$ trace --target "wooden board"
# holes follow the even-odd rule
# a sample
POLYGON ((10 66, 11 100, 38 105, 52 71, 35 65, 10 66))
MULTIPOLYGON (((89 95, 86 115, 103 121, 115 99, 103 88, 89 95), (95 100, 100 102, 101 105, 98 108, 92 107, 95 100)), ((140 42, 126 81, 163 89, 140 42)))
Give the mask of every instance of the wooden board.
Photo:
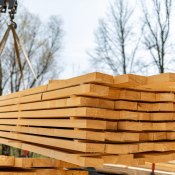
POLYGON ((105 141, 105 132, 101 132, 89 131, 74 129, 59 129, 45 128, 31 127, 19 126, 15 126, 1 125, 0 127, 2 131, 12 131, 23 133, 33 134, 40 135, 50 136, 59 137, 73 138, 89 140, 104 141, 105 141))
POLYGON ((98 129, 102 129, 102 130, 107 128, 107 123, 109 123, 105 121, 91 120, 86 120, 80 119, 82 120, 74 119, 76 120, 64 119, 58 119, 60 120, 54 119, 19 119, 21 120, 15 119, 9 119, 11 120, 5 119, 0 119, 0 124, 11 125, 34 126, 41 126, 54 127, 58 127, 75 128, 81 128, 98 129))
POLYGON ((105 140, 110 141, 124 142, 128 142, 139 141, 139 133, 135 133, 121 132, 105 132, 105 140))
POLYGON ((130 87, 134 87, 142 85, 146 85, 147 83, 147 77, 138 75, 130 74, 126 74, 122 75, 119 75, 114 77, 114 83, 115 87, 126 88, 130 87))
POLYGON ((69 153, 52 149, 50 148, 43 147, 31 144, 26 143, 16 142, 12 140, 8 139, 0 138, 0 143, 11 146, 21 149, 26 150, 50 157, 67 162, 81 166, 86 167, 103 167, 103 159, 99 158, 87 157, 79 157, 73 156, 69 153))
POLYGON ((113 84, 113 76, 110 75, 97 72, 92 72, 94 73, 91 73, 84 75, 69 79, 65 80, 52 80, 50 84, 48 85, 48 89, 47 89, 48 91, 52 90, 59 89, 67 87, 72 87, 70 86, 78 85, 83 83, 87 83, 108 84, 110 85, 113 84))
POLYGON ((164 91, 173 92, 175 91, 174 86, 175 88, 175 74, 173 73, 165 73, 161 74, 150 76, 147 77, 147 85, 146 85, 135 87, 135 89, 151 91, 164 91))
POLYGON ((72 95, 76 95, 93 96, 98 97, 107 96, 109 93, 109 87, 105 86, 90 84, 85 84, 83 85, 77 86, 63 89, 51 91, 49 92, 44 92, 42 98, 42 100, 49 100, 53 99, 64 98, 68 97, 72 95))
POLYGON ((47 90, 47 85, 43 85, 45 86, 41 86, 25 90, 21 91, 6 95, 2 96, 0 96, 0 101, 4 100, 13 99, 18 97, 22 97, 30 95, 37 94, 44 92, 47 90))
POLYGON ((142 131, 142 123, 136 122, 123 122, 119 121, 118 124, 118 130, 122 130, 137 131, 142 131))
POLYGON ((118 111, 109 110, 97 108, 80 107, 78 108, 72 108, 60 109, 42 110, 30 111, 12 112, 1 113, 0 118, 65 118, 74 117, 78 117, 85 118, 83 117, 94 118, 98 118, 107 119, 118 120, 120 117, 120 112, 118 111))
POLYGON ((62 148, 67 149, 74 150, 82 152, 95 152, 104 153, 105 149, 105 144, 95 143, 85 143, 75 142, 71 140, 64 139, 52 138, 38 136, 22 134, 17 133, 13 133, 3 132, 1 130, 0 135, 1 137, 13 139, 23 141, 40 144, 45 145, 62 148))
POLYGON ((171 102, 167 103, 155 103, 154 102, 152 111, 174 111, 174 108, 173 103, 169 103, 171 102))
MULTIPOLYGON (((171 140, 167 138, 167 135, 170 133, 168 132, 149 132, 145 133, 139 133, 140 142, 141 141, 147 141, 162 140, 168 140, 166 139, 171 140)), ((169 132, 172 133, 174 132, 169 132)))
POLYGON ((15 158, 13 157, 8 156, 10 157, 2 156, 0 156, 0 167, 4 167, 8 166, 6 167, 10 166, 14 166, 15 162, 15 158))
POLYGON ((155 163, 167 162, 173 160, 174 160, 174 153, 169 152, 165 153, 161 152, 163 153, 150 153, 136 154, 138 157, 142 157, 146 159, 145 160, 146 162, 155 163))
POLYGON ((125 110, 137 110, 137 102, 133 102, 123 101, 115 101, 115 109, 118 109, 122 110, 120 109, 125 110))
POLYGON ((44 158, 15 158, 15 162, 14 167, 23 168, 29 168, 36 167, 34 168, 38 167, 36 168, 41 167, 46 167, 44 168, 49 167, 53 167, 53 164, 52 159, 44 158))
POLYGON ((119 164, 120 162, 120 164, 133 161, 133 154, 120 154, 118 155, 110 155, 104 156, 106 155, 102 156, 102 157, 104 161, 104 164, 119 164))

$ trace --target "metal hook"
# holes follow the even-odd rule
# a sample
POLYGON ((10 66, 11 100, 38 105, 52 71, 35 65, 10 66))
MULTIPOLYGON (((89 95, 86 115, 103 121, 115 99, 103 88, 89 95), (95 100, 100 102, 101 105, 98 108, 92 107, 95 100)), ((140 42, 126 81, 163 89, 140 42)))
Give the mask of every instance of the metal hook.
POLYGON ((13 29, 17 29, 17 24, 12 20, 11 21, 11 25, 15 28, 13 29))

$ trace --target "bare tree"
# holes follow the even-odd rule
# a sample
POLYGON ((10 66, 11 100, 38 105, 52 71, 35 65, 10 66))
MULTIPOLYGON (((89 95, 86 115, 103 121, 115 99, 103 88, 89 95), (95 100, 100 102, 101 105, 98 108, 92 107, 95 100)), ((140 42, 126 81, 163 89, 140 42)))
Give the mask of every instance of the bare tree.
POLYGON ((142 20, 145 25, 143 41, 144 47, 145 45, 146 50, 150 51, 150 53, 154 63, 158 69, 159 73, 164 73, 166 68, 168 68, 170 63, 172 62, 172 56, 170 56, 172 48, 172 45, 169 39, 170 39, 170 32, 171 24, 172 10, 173 6, 172 5, 172 0, 149 0, 147 1, 141 0, 141 5, 143 13, 143 17, 142 20))
MULTIPOLYGON (((62 19, 58 16, 52 16, 47 23, 43 23, 36 15, 30 13, 25 9, 20 11, 16 17, 16 21, 18 25, 17 32, 23 44, 29 58, 32 66, 39 81, 41 85, 45 83, 50 79, 54 78, 58 78, 59 74, 63 70, 62 61, 59 56, 61 49, 62 44, 61 43, 63 34, 62 29, 62 19)), ((11 33, 4 51, 2 56, 0 60, 0 96, 7 93, 11 93, 23 90, 23 85, 21 76, 16 56, 14 45, 13 37, 11 33)), ((33 76, 27 63, 22 53, 20 53, 21 57, 21 61, 25 82, 26 88, 31 88, 37 86, 36 80, 33 76)), ((10 155, 10 147, 3 144, 2 154, 6 155, 10 155)), ((0 25, 0 30, 5 32, 5 29, 7 29, 7 25, 0 25)), ((19 151, 19 155, 22 153, 19 151)))
POLYGON ((112 70, 114 74, 124 74, 129 73, 134 71, 133 66, 135 61, 136 53, 138 49, 140 40, 142 35, 135 35, 134 31, 136 30, 134 28, 136 24, 132 19, 134 12, 134 8, 130 6, 128 0, 115 0, 115 2, 110 4, 109 12, 106 19, 99 20, 99 28, 95 32, 95 40, 96 46, 93 52, 88 52, 91 58, 90 60, 92 64, 97 68, 106 69, 112 70))
MULTIPOLYGON (((60 51, 61 47, 62 29, 61 30, 62 25, 62 21, 59 17, 53 16, 50 18, 48 23, 43 24, 38 17, 32 14, 26 10, 19 14, 17 21, 19 27, 18 28, 17 32, 19 36, 23 43, 33 68, 36 74, 36 76, 39 80, 40 84, 46 83, 48 79, 54 78, 58 78, 59 73, 63 70, 62 62, 58 55, 60 51)), ((23 89, 23 86, 16 56, 12 34, 11 34, 9 42, 4 51, 1 59, 2 61, 2 68, 3 74, 1 83, 3 88, 3 93, 11 93, 16 92, 23 89)), ((21 52, 22 66, 25 82, 27 88, 31 88, 37 86, 36 81, 31 72, 26 60, 21 52)))

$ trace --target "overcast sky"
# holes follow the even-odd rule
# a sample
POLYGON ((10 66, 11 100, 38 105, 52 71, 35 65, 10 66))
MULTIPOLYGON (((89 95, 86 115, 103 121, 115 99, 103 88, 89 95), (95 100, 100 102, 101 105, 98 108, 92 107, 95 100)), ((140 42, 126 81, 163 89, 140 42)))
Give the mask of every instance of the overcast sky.
POLYGON ((39 15, 42 20, 46 20, 52 15, 60 15, 64 21, 63 28, 65 33, 64 40, 64 47, 61 57, 66 61, 66 65, 65 71, 61 74, 60 78, 69 78, 73 76, 80 74, 88 69, 88 57, 85 51, 89 48, 93 48, 94 44, 94 31, 98 24, 98 19, 104 16, 106 12, 108 4, 109 4, 109 0, 23 0, 24 6, 31 12, 39 15))

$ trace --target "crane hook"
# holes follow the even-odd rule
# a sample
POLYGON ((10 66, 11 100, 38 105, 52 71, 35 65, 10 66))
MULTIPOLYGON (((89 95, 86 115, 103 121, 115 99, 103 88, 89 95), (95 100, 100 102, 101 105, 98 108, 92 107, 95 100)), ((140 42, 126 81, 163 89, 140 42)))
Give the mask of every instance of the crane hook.
POLYGON ((15 12, 13 9, 11 12, 9 12, 11 24, 16 30, 17 28, 17 24, 12 20, 14 20, 15 12))
POLYGON ((17 29, 17 25, 11 18, 10 22, 11 20, 11 25, 15 28, 13 29, 17 29))

